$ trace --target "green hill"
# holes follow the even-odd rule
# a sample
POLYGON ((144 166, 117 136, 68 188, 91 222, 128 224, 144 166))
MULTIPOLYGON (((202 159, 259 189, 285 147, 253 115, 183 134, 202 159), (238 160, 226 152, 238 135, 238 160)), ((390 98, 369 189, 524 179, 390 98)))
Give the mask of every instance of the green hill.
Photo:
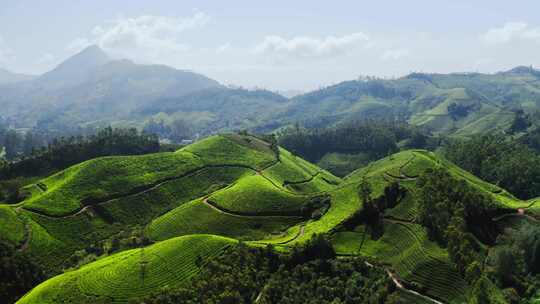
POLYGON ((262 130, 273 130, 277 127, 299 123, 309 128, 326 127, 356 120, 384 118, 391 119, 398 117, 414 125, 423 126, 437 134, 449 134, 462 136, 504 130, 510 127, 518 109, 522 109, 527 113, 535 112, 540 105, 538 101, 540 96, 540 71, 531 68, 519 67, 509 71, 492 74, 468 73, 434 74, 415 73, 396 79, 364 79, 344 82, 292 98, 290 104, 285 110, 277 112, 268 123, 257 126, 262 130))
POLYGON ((47 281, 36 288, 29 294, 21 299, 18 303, 85 303, 97 302, 125 303, 130 297, 145 295, 165 286, 175 287, 182 284, 197 272, 197 259, 207 260, 217 255, 226 247, 234 244, 234 240, 216 236, 206 235, 196 235, 170 239, 144 248, 125 251, 84 266, 77 270, 66 273, 47 281))
MULTIPOLYGON (((492 220, 503 227, 510 224, 510 217, 521 219, 538 216, 536 200, 520 201, 504 190, 481 180, 432 153, 422 150, 411 150, 394 154, 355 171, 342 180, 263 139, 247 135, 215 135, 188 146, 174 153, 163 153, 140 156, 99 158, 79 164, 29 186, 26 190, 33 195, 17 205, 0 205, 0 226, 5 233, 1 237, 32 257, 52 275, 77 264, 72 263, 78 252, 94 244, 139 231, 153 244, 109 255, 49 279, 32 290, 18 303, 57 303, 66 302, 89 303, 99 301, 124 303, 133 298, 150 294, 165 285, 178 286, 197 273, 202 260, 218 255, 222 249, 241 239, 251 246, 273 245, 276 250, 287 253, 295 244, 302 244, 318 233, 330 234, 337 254, 346 256, 359 255, 368 257, 379 263, 406 285, 428 297, 447 303, 462 303, 473 289, 457 270, 447 250, 429 238, 427 229, 418 221, 420 196, 417 180, 427 169, 441 168, 455 179, 463 181, 475 192, 489 197, 499 218, 492 220), (371 185, 373 200, 381 205, 384 230, 379 237, 373 238, 367 223, 357 219, 367 209, 359 195, 359 185, 364 183, 371 185), (524 215, 518 215, 518 208, 527 208, 524 215)), ((416 297, 402 290, 408 299, 416 297)), ((493 245, 481 244, 480 248, 493 245)))

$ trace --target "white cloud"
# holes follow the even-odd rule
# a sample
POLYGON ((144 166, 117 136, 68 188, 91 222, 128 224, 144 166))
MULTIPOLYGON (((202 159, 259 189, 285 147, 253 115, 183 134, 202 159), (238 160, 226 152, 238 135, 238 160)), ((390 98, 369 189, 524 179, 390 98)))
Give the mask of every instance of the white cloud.
POLYGON ((230 50, 231 49, 231 45, 230 43, 227 43, 223 44, 217 47, 216 52, 216 53, 220 54, 230 50))
POLYGON ((206 13, 197 11, 191 16, 186 18, 146 15, 136 17, 118 18, 103 25, 98 25, 92 30, 90 38, 78 38, 72 41, 66 48, 71 51, 77 51, 91 44, 96 44, 105 49, 116 53, 135 52, 142 52, 151 53, 156 56, 168 52, 184 51, 190 47, 181 40, 181 34, 185 31, 204 26, 209 22, 210 18, 206 13))
POLYGON ((530 27, 527 23, 521 22, 509 22, 500 27, 494 28, 489 30, 480 37, 486 42, 490 44, 502 44, 507 43, 514 40, 533 40, 540 41, 540 27, 530 27))
POLYGON ((410 51, 406 49, 393 49, 385 51, 381 56, 382 61, 388 61, 399 60, 404 58, 410 55, 410 51))
POLYGON ((276 35, 268 36, 254 48, 255 53, 262 54, 271 54, 288 55, 300 57, 332 57, 340 55, 359 46, 368 47, 371 45, 369 36, 360 32, 338 37, 334 36, 330 36, 322 38, 316 38, 305 36, 301 36, 288 39, 276 35))

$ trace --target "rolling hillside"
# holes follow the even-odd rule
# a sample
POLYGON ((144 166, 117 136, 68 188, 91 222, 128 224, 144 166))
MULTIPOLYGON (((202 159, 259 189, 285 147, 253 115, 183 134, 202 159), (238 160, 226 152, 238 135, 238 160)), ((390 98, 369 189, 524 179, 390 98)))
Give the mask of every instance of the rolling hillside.
POLYGON ((378 79, 347 81, 319 90, 292 98, 290 106, 284 111, 276 114, 268 125, 258 126, 262 130, 272 130, 275 124, 286 125, 298 122, 309 127, 324 127, 353 120, 398 117, 418 126, 424 126, 435 133, 452 134, 464 136, 507 129, 515 116, 515 110, 522 109, 526 112, 535 112, 540 105, 540 73, 536 69, 525 67, 518 67, 511 70, 494 74, 466 73, 440 74, 430 74, 414 73, 401 78, 388 80, 378 79))
MULTIPOLYGON (((384 267, 401 286, 400 291, 405 299, 418 298, 413 289, 429 302, 462 303, 472 289, 456 269, 447 250, 429 239, 426 228, 418 221, 419 200, 417 178, 428 169, 441 168, 454 178, 465 182, 476 192, 487 196, 496 204, 497 219, 485 219, 503 227, 515 221, 538 218, 536 201, 519 201, 504 190, 481 180, 432 153, 421 150, 411 150, 392 155, 359 169, 342 180, 263 139, 251 136, 227 134, 209 137, 175 152, 126 157, 104 157, 82 163, 39 181, 25 189, 32 196, 17 205, 0 205, 0 228, 9 232, 1 236, 47 268, 51 275, 71 266, 69 262, 75 253, 91 244, 124 232, 142 229, 150 244, 145 247, 119 252, 56 276, 42 283, 21 299, 18 303, 59 303, 64 302, 93 303, 97 301, 125 303, 130 299, 157 291, 163 285, 180 286, 197 273, 202 261, 210 259, 240 240, 251 246, 273 245, 276 250, 287 252, 295 245, 304 243, 317 233, 330 233, 337 254, 345 256, 359 255, 371 258, 384 267), (365 209, 358 193, 359 185, 366 182, 371 186, 374 201, 388 205, 383 214, 384 231, 379 238, 372 238, 365 223, 355 221, 357 213, 365 209), (396 185, 399 190, 396 194, 388 190, 396 185)), ((492 246, 486 242, 481 248, 492 246)))
MULTIPOLYGON (((154 121, 170 127, 180 119, 191 132, 185 137, 243 130, 250 130, 261 133, 275 131, 298 123, 308 128, 327 127, 356 120, 396 118, 427 129, 436 134, 464 136, 508 129, 519 110, 529 114, 537 111, 540 105, 540 71, 527 67, 517 67, 508 71, 491 74, 469 73, 435 74, 414 73, 397 79, 365 79, 346 81, 325 88, 289 98, 267 90, 226 87, 204 75, 160 65, 142 65, 126 60, 114 60, 96 46, 91 46, 63 62, 53 70, 36 77, 18 76, 12 73, 0 72, 0 101, 4 106, 2 116, 17 128, 34 128, 57 132, 75 131, 79 128, 113 126, 144 128, 154 121)), ((151 131, 160 133, 159 129, 151 131)))

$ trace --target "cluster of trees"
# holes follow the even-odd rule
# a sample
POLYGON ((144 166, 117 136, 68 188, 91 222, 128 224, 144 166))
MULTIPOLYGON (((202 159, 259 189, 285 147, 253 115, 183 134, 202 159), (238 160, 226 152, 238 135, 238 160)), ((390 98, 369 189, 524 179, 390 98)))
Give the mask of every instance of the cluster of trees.
POLYGON ((469 113, 473 106, 460 104, 454 102, 449 105, 448 104, 447 110, 448 114, 452 117, 453 120, 457 120, 462 117, 466 117, 469 113))
POLYGON ((497 246, 490 252, 488 260, 489 264, 492 268, 489 272, 490 277, 501 287, 509 298, 511 303, 518 303, 519 298, 528 299, 538 294, 536 294, 540 289, 540 227, 527 222, 516 228, 510 228, 497 238, 497 246))
POLYGON ((49 144, 39 149, 34 149, 31 154, 18 161, 9 163, 0 169, 0 175, 4 178, 10 178, 22 176, 33 176, 47 174, 70 166, 95 157, 114 155, 132 155, 158 152, 160 148, 159 142, 157 136, 139 132, 135 129, 115 129, 107 127, 94 134, 86 136, 81 136, 63 137, 55 139, 49 144))
POLYGON ((187 140, 192 139, 195 133, 191 125, 188 124, 185 120, 181 119, 175 119, 170 123, 166 123, 162 120, 158 120, 150 119, 143 128, 143 132, 150 134, 155 134, 162 138, 167 139, 175 143, 179 143, 183 140, 187 140))
POLYGON ((43 273, 39 267, 27 256, 23 253, 18 251, 10 244, 1 240, 0 241, 0 303, 13 303, 45 278, 43 273))
POLYGON ((120 231, 119 233, 113 235, 107 239, 101 240, 87 245, 84 249, 76 251, 63 263, 64 268, 68 269, 73 268, 78 268, 81 266, 120 251, 148 246, 153 243, 144 233, 144 229, 140 227, 133 227, 133 228, 120 231))
MULTIPOLYGON (((524 199, 540 196, 540 154, 536 151, 523 143, 501 135, 485 135, 481 136, 477 136, 467 140, 454 140, 447 143, 444 148, 444 156, 462 168, 485 180, 498 185, 507 190, 519 198, 524 199)), ((540 142, 540 131, 527 137, 532 144, 540 142)))
POLYGON ((21 156, 30 154, 33 149, 45 145, 47 141, 47 135, 34 131, 28 131, 24 133, 17 132, 15 129, 10 128, 5 124, 0 121, 0 159, 14 160, 21 156))
POLYGON ((502 233, 492 219, 497 214, 516 211, 504 209, 484 195, 479 193, 463 181, 458 181, 443 169, 429 170, 417 180, 420 189, 418 221, 427 228, 430 237, 448 250, 450 258, 455 264, 457 269, 470 284, 475 287, 472 296, 474 303, 493 303, 493 298, 499 290, 503 290, 502 296, 510 303, 522 303, 520 299, 529 299, 534 296, 540 286, 540 226, 529 224, 522 224, 518 229, 512 228, 502 233), (487 244, 492 248, 486 251, 479 241, 487 244))
MULTIPOLYGON (((226 253, 215 259, 207 262, 199 275, 195 277, 188 287, 176 289, 167 289, 143 299, 133 300, 132 303, 160 304, 173 303, 269 303, 385 303, 393 291, 393 285, 383 269, 371 266, 362 258, 337 259, 330 243, 322 235, 316 235, 303 247, 295 247, 289 255, 278 254, 272 247, 260 248, 250 248, 242 244, 230 249, 226 253)), ((205 263, 201 260, 201 266, 205 263)))
MULTIPOLYGON (((427 146, 429 141, 428 135, 419 129, 406 124, 394 121, 380 121, 364 120, 349 123, 335 127, 320 129, 306 129, 302 128, 298 125, 284 130, 278 135, 279 144, 290 151, 312 162, 316 163, 327 154, 332 153, 339 153, 351 155, 357 155, 362 154, 366 163, 399 151, 401 143, 405 143, 405 148, 423 148, 427 146)), ((358 168, 356 165, 348 172, 358 168)))

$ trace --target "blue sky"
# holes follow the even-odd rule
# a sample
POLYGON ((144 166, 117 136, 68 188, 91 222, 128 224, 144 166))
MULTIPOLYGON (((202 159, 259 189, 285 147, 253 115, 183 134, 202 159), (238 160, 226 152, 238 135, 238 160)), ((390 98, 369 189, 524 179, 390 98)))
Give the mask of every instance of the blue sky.
POLYGON ((310 89, 365 75, 385 77, 398 77, 413 71, 436 72, 476 71, 493 72, 510 68, 517 65, 532 65, 540 68, 540 1, 419 1, 213 1, 104 1, 2 0, 0 7, 0 67, 18 72, 43 73, 89 44, 98 44, 114 57, 131 59, 141 63, 167 64, 181 69, 190 69, 210 76, 223 83, 273 89, 310 89))

